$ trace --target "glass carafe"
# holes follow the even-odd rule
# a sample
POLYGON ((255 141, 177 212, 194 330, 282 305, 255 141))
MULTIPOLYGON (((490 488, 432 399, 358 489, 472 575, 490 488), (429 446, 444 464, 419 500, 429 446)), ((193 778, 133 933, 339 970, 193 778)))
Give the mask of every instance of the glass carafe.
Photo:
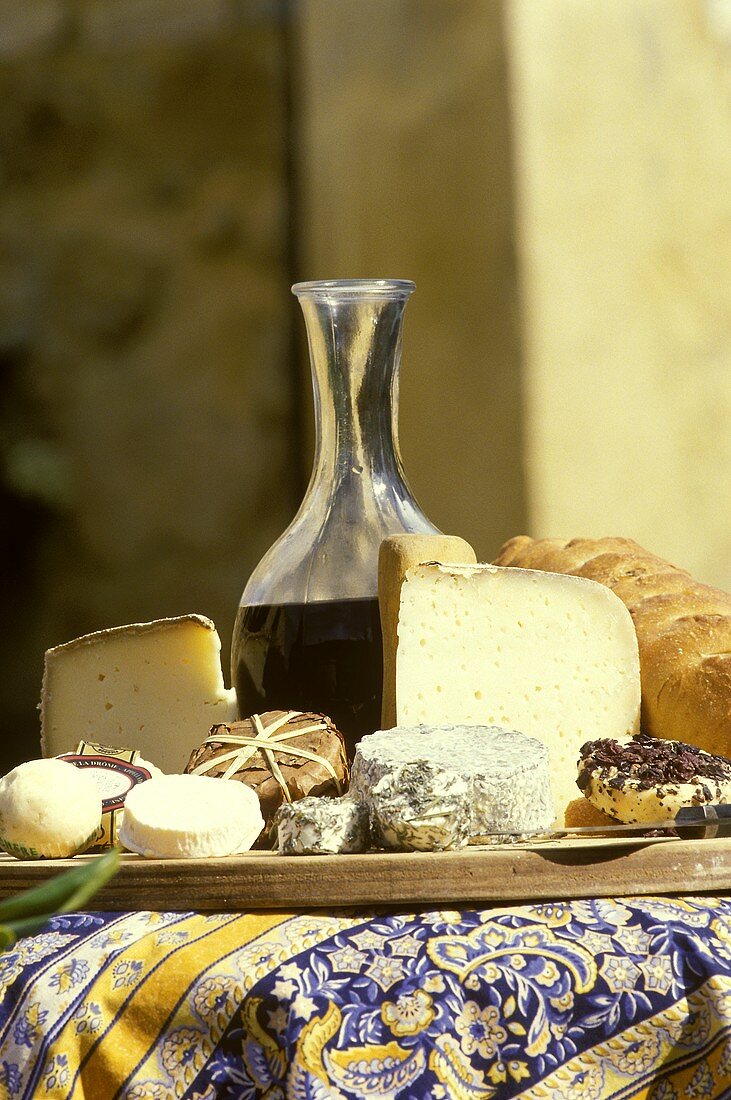
POLYGON ((349 280, 298 283, 292 288, 302 307, 307 331, 312 372, 316 429, 313 471, 302 504, 290 525, 264 556, 246 584, 240 603, 232 641, 232 675, 242 716, 273 709, 312 710, 328 714, 343 733, 352 759, 355 742, 381 724, 382 648, 377 593, 377 566, 380 541, 389 534, 439 532, 417 505, 404 476, 397 435, 398 393, 403 310, 415 284, 400 280, 349 280))

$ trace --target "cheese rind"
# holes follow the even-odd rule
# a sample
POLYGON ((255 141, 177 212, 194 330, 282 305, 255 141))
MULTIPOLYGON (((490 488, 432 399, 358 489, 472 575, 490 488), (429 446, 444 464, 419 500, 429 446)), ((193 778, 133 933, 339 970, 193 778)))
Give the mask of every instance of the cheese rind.
POLYGON ((368 810, 363 804, 348 795, 338 798, 310 796, 280 806, 275 817, 277 832, 279 853, 283 855, 311 855, 355 853, 367 850, 370 836, 368 810))
POLYGON ((399 725, 455 722, 479 725, 501 725, 536 737, 549 748, 552 786, 559 824, 563 824, 566 806, 579 795, 574 782, 580 746, 591 737, 627 737, 638 729, 640 709, 639 657, 635 632, 628 610, 607 587, 582 578, 486 565, 458 566, 423 564, 408 570, 401 589, 396 660, 396 707, 399 725))
POLYGON ((221 857, 248 851, 259 836, 264 826, 257 796, 249 787, 236 781, 189 775, 164 775, 146 781, 131 789, 126 797, 119 839, 126 848, 148 858, 190 858, 221 857))
MULTIPOLYGON (((389 789, 396 792, 403 767, 426 763, 437 774, 459 777, 468 787, 470 843, 488 843, 549 829, 555 817, 550 787, 547 749, 540 741, 517 732, 494 727, 456 726, 432 727, 424 725, 410 728, 399 727, 365 736, 357 746, 351 777, 350 793, 364 801, 373 815, 374 791, 389 789)), ((432 790, 436 785, 436 774, 429 780, 432 790)))
POLYGON ((54 759, 25 761, 0 779, 0 847, 21 859, 60 858, 72 856, 87 849, 101 831, 102 799, 93 781, 68 763, 54 759))
POLYGON ((191 615, 108 629, 81 637, 46 651, 41 704, 41 745, 44 756, 73 752, 81 739, 116 746, 136 745, 142 755, 164 771, 181 772, 192 751, 205 739, 212 725, 233 720, 236 715, 235 692, 225 690, 220 661, 220 640, 213 623, 203 616, 191 615))
POLYGON ((381 723, 383 728, 390 728, 397 724, 395 704, 395 685, 396 671, 395 654, 397 637, 400 591, 406 572, 413 566, 423 562, 445 562, 476 563, 477 559, 474 549, 464 540, 457 536, 441 535, 400 534, 388 536, 380 543, 378 565, 378 594, 383 646, 383 679, 381 723))

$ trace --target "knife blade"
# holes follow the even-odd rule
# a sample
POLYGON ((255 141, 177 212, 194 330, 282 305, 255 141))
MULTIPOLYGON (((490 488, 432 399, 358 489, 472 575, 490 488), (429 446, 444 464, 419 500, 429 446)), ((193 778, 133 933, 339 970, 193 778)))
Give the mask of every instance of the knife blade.
POLYGON ((662 821, 635 823, 622 823, 594 826, 576 826, 548 831, 539 835, 547 840, 560 839, 564 837, 632 835, 641 834, 652 831, 673 829, 682 836, 688 829, 687 837, 701 839, 712 839, 718 837, 731 836, 731 804, 707 804, 702 806, 682 807, 674 818, 662 821), (698 830, 703 830, 698 837, 698 830))

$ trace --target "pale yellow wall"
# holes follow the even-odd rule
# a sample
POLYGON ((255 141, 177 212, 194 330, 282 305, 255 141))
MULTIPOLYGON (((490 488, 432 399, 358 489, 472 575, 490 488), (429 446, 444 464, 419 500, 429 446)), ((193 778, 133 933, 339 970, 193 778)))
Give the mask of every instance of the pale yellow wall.
POLYGON ((3 153, 0 186, 0 529, 3 535, 4 614, 13 627, 0 637, 0 772, 38 752, 38 713, 44 649, 96 628, 190 612, 209 614, 219 627, 227 675, 229 643, 240 593, 253 566, 286 524, 296 508, 293 373, 289 355, 289 314, 282 32, 273 15, 247 19, 243 5, 101 1, 69 3, 0 5, 0 143, 3 153))
POLYGON ((524 308, 526 455, 532 533, 543 535, 627 535, 696 572, 703 580, 731 586, 731 18, 723 22, 724 4, 696 0, 617 0, 599 4, 570 0, 509 0, 506 10, 513 90, 513 128, 517 171, 518 223, 524 308))

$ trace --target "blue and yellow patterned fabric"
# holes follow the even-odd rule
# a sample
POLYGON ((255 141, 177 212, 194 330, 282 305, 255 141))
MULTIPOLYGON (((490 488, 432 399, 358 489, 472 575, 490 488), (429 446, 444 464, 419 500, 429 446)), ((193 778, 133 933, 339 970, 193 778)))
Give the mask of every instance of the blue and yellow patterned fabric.
POLYGON ((731 900, 711 898, 672 899, 647 897, 538 904, 473 911, 372 914, 282 914, 106 913, 54 918, 44 931, 0 957, 0 1097, 50 1097, 134 1100, 311 1100, 520 1099, 527 1100, 680 1100, 731 1096, 731 900))

